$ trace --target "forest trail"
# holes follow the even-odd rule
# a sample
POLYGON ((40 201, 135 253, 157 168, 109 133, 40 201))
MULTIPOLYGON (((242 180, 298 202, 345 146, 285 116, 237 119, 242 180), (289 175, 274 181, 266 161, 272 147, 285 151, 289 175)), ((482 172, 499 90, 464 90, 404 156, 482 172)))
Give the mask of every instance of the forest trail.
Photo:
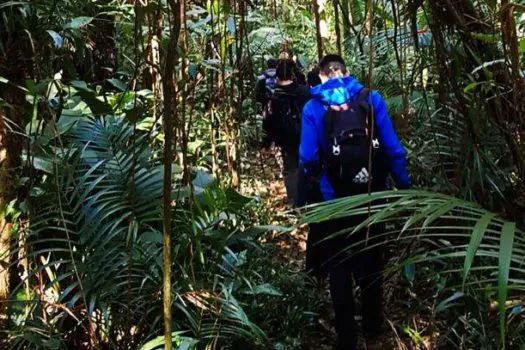
MULTIPOLYGON (((264 205, 272 215, 272 225, 295 226, 297 222, 297 217, 289 211, 286 201, 286 191, 281 173, 282 165, 282 158, 279 150, 273 149, 272 154, 263 154, 257 150, 252 150, 247 158, 250 167, 244 177, 242 192, 252 195, 261 194, 264 205)), ((263 240, 263 245, 279 253, 273 257, 274 265, 279 266, 290 274, 304 274, 306 255, 307 227, 301 227, 285 233, 272 232, 267 234, 263 240)), ((328 289, 315 290, 316 295, 321 299, 322 310, 310 310, 318 315, 316 327, 308 333, 308 336, 301 339, 301 349, 309 349, 328 350, 332 349, 332 343, 335 338, 335 332, 329 319, 333 314, 328 289)))
MULTIPOLYGON (((264 155, 257 151, 251 151, 248 157, 248 169, 244 176, 242 192, 252 195, 257 194, 263 194, 262 199, 266 208, 271 212, 274 225, 295 226, 297 222, 297 217, 289 211, 286 202, 286 192, 281 173, 282 159, 278 150, 269 155, 264 155)), ((432 349, 429 337, 422 337, 418 340, 420 345, 414 345, 409 336, 403 333, 403 329, 408 330, 412 328, 416 330, 425 328, 426 321, 421 317, 411 319, 412 325, 408 327, 404 325, 406 314, 405 297, 403 293, 407 292, 401 282, 402 272, 390 273, 385 279, 384 295, 386 320, 384 335, 368 348, 379 349, 399 350, 416 349, 432 349)), ((274 258, 275 265, 279 266, 290 274, 303 274, 305 268, 307 232, 307 227, 299 227, 288 233, 269 233, 263 240, 265 247, 279 252, 274 258)), ((317 314, 316 323, 311 332, 301 339, 301 349, 331 350, 336 334, 332 325, 333 319, 333 312, 327 283, 321 288, 314 291, 321 301, 319 310, 310 310, 317 314)), ((363 338, 361 340, 361 349, 366 349, 363 338)), ((390 260, 396 260, 397 256, 392 256, 390 260)))
POLYGON ((94 1, 9 0, 0 2, 0 349, 135 349, 140 350, 169 349, 285 350, 331 349, 335 339, 330 298, 325 288, 316 289, 304 273, 307 230, 286 231, 280 227, 296 227, 297 217, 286 210, 283 182, 275 157, 260 154, 253 144, 260 142, 260 121, 253 93, 256 78, 268 70, 268 58, 292 58, 305 73, 316 68, 326 54, 339 53, 349 74, 380 92, 406 154, 412 187, 406 190, 342 199, 333 205, 319 205, 308 221, 363 214, 361 204, 373 201, 374 221, 390 225, 379 240, 387 257, 384 302, 387 321, 384 336, 374 349, 522 349, 525 342, 525 100, 525 6, 522 1, 388 1, 326 0, 94 1))

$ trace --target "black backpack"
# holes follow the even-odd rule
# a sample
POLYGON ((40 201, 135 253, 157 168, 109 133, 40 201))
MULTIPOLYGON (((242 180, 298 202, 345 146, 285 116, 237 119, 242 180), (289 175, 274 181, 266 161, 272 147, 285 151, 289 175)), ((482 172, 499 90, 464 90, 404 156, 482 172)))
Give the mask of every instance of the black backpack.
POLYGON ((289 93, 278 87, 277 87, 270 99, 268 105, 268 112, 270 113, 273 123, 273 127, 275 131, 276 140, 276 144, 280 146, 292 145, 298 145, 300 141, 301 127, 301 110, 299 106, 298 95, 289 93))
POLYGON ((328 144, 328 152, 325 156, 325 165, 328 177, 338 197, 360 194, 368 192, 369 181, 372 181, 372 189, 378 190, 386 178, 384 174, 384 166, 379 161, 382 157, 378 156, 382 149, 378 137, 372 110, 368 102, 369 90, 365 87, 360 93, 357 100, 348 103, 348 109, 343 111, 336 111, 329 108, 325 115, 325 134, 328 144), (371 164, 372 174, 369 174, 371 164))

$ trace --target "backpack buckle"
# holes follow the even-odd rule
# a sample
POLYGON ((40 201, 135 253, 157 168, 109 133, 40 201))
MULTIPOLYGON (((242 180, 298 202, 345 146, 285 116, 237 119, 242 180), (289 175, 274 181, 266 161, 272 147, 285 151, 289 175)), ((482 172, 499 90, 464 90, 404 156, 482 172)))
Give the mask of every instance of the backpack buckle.
POLYGON ((332 152, 334 156, 339 156, 341 152, 340 147, 340 145, 333 145, 332 148, 332 152))
POLYGON ((376 138, 372 140, 372 147, 375 149, 379 149, 380 145, 379 140, 376 138))

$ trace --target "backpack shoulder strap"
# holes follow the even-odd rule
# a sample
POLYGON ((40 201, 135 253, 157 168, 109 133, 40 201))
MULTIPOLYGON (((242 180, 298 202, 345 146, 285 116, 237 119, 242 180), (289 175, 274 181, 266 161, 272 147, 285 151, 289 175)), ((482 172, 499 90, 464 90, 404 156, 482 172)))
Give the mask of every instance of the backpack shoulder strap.
POLYGON ((369 102, 370 90, 369 88, 365 87, 360 91, 360 92, 356 101, 357 105, 358 105, 366 111, 367 117, 367 119, 370 113, 371 107, 371 106, 369 102))
POLYGON ((371 90, 369 88, 365 87, 364 87, 359 94, 358 98, 357 102, 358 100, 359 105, 367 111, 366 115, 367 123, 367 124, 370 128, 370 136, 372 139, 375 137, 376 131, 375 132, 376 126, 376 120, 374 114, 372 110, 373 108, 369 102, 369 98, 371 90))
POLYGON ((324 129, 325 139, 328 141, 332 133, 333 123, 333 119, 338 112, 335 111, 328 106, 324 115, 324 129))
POLYGON ((358 96, 358 101, 361 102, 365 102, 367 105, 370 93, 370 89, 366 87, 364 87, 360 92, 358 96))

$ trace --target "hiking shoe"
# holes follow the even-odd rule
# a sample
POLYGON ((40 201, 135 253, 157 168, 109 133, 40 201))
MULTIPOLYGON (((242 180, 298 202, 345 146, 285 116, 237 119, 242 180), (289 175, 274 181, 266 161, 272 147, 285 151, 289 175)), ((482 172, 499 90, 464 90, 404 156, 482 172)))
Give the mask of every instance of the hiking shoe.
POLYGON ((393 349, 389 344, 387 335, 388 333, 385 327, 380 327, 372 334, 366 334, 365 337, 366 350, 372 350, 393 349))

